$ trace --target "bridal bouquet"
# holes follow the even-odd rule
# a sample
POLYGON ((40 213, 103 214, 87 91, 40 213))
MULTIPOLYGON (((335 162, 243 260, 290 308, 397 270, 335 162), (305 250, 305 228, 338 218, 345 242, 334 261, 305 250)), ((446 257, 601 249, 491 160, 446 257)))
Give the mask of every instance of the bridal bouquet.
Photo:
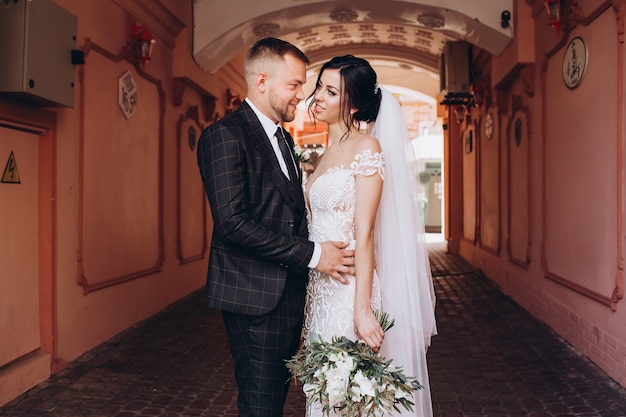
MULTIPOLYGON (((423 388, 415 378, 405 376, 401 369, 391 365, 391 361, 376 353, 363 341, 353 341, 343 336, 334 338, 331 342, 321 340, 312 342, 287 362, 287 366, 292 375, 301 382, 308 401, 320 401, 326 416, 330 415, 331 410, 343 416, 381 416, 394 410, 399 411, 398 404, 411 412, 414 404, 412 400, 414 390, 423 388)), ((388 330, 394 323, 387 314, 374 311, 384 331, 388 330)))

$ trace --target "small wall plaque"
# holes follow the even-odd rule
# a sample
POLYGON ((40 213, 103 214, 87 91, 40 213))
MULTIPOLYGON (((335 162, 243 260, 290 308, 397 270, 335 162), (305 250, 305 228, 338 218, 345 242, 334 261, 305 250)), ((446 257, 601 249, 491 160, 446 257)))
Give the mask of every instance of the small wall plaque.
POLYGON ((581 37, 575 37, 569 43, 565 51, 562 70, 563 80, 566 86, 570 89, 574 89, 579 86, 585 73, 588 61, 588 53, 586 45, 584 41, 581 37))
POLYGON ((118 104, 126 119, 130 119, 136 110, 137 106, 137 86, 130 71, 126 71, 118 80, 118 104))

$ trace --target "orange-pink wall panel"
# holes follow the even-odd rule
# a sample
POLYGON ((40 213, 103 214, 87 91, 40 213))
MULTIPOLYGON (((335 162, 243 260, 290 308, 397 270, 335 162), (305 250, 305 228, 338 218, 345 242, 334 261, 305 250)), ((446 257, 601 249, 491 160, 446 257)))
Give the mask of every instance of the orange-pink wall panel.
POLYGON ((0 182, 0 367, 38 349, 41 345, 40 332, 39 299, 40 295, 39 280, 39 218, 38 145, 39 137, 31 133, 0 127, 0 177, 12 182, 0 182), (12 163, 8 164, 12 154, 12 163))
POLYGON ((500 187, 501 183, 500 160, 499 150, 501 145, 500 140, 497 108, 491 108, 491 112, 494 121, 493 128, 493 135, 490 139, 485 136, 484 119, 482 122, 479 136, 480 138, 480 169, 479 173, 480 187, 480 242, 483 247, 489 250, 498 251, 500 247, 500 212, 501 198, 500 187))
POLYGON ((109 279, 154 267, 159 260, 159 194, 161 190, 159 182, 159 96, 155 85, 141 78, 129 65, 118 64, 96 53, 91 53, 86 67, 84 88, 91 93, 85 98, 84 117, 85 122, 83 168, 83 209, 82 238, 83 273, 90 285, 109 279), (118 106, 118 78, 129 69, 137 86, 137 109, 128 121, 118 106))
POLYGON ((590 290, 609 297, 615 286, 615 272, 617 264, 617 220, 618 148, 617 122, 618 94, 615 88, 617 84, 617 50, 616 25, 613 13, 604 13, 593 26, 593 34, 589 27, 581 27, 575 35, 584 37, 589 51, 590 61, 583 80, 577 89, 569 90, 562 81, 562 67, 564 48, 550 60, 546 73, 546 125, 545 148, 546 170, 544 174, 546 187, 545 256, 548 271, 590 290))

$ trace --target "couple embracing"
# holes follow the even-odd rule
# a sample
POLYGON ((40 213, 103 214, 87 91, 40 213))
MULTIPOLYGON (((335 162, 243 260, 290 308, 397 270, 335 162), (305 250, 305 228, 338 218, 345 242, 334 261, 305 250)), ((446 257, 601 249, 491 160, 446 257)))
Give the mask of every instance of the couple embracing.
MULTIPOLYGON (((304 95, 308 59, 296 46, 275 38, 264 38, 250 48, 243 67, 248 96, 234 112, 204 130, 198 144, 198 163, 214 221, 207 279, 207 306, 221 310, 235 364, 240 417, 281 417, 290 377, 284 362, 298 351, 302 334, 305 342, 337 336, 359 339, 419 380, 424 388, 414 392, 414 416, 432 417, 425 352, 435 331, 434 296, 426 251, 423 242, 423 224, 414 200, 414 177, 407 162, 408 133, 402 112, 393 95, 377 86, 376 74, 367 61, 351 56, 335 57, 321 67, 308 109, 315 119, 328 124, 328 146, 303 188, 300 167, 293 153, 294 141, 280 124, 294 120, 296 107, 304 95), (395 319, 395 326, 385 334, 372 310, 381 309, 395 319), (374 127, 367 135, 359 127, 366 124, 374 127)), ((307 417, 323 415, 318 401, 307 404, 307 417)))

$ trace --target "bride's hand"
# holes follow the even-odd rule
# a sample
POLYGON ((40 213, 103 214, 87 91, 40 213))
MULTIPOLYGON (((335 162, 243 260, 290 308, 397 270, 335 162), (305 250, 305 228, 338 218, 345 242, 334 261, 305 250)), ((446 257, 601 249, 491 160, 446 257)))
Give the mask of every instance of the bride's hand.
POLYGON ((355 310, 354 317, 355 332, 357 336, 367 344, 374 352, 378 352, 384 339, 384 332, 381 327, 372 310, 370 308, 366 310, 355 310))

